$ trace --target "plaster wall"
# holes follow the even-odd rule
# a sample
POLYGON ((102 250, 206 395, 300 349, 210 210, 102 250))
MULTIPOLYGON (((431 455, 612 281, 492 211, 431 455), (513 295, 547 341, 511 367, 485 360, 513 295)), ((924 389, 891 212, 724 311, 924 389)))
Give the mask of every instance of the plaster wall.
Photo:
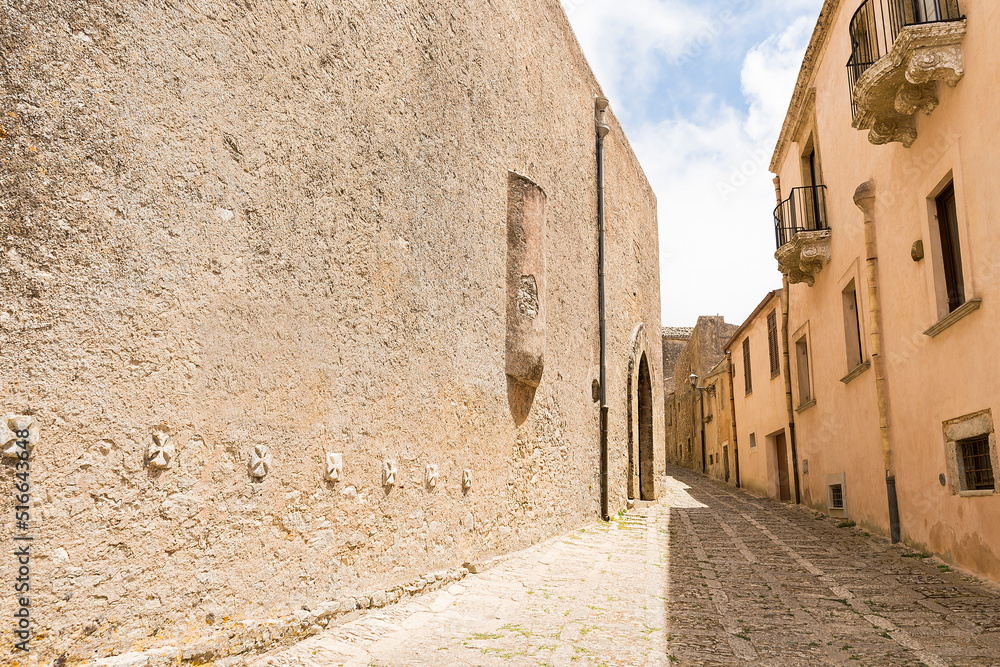
POLYGON ((780 337, 781 315, 781 293, 777 293, 743 325, 744 329, 731 342, 728 348, 734 368, 734 396, 735 416, 738 432, 741 487, 759 495, 777 499, 779 495, 778 468, 773 439, 776 434, 785 433, 787 457, 787 474, 792 485, 791 448, 783 373, 772 378, 770 368, 767 316, 775 311, 779 329, 779 351, 785 351, 780 337), (750 339, 752 393, 745 392, 746 367, 744 363, 743 346, 746 339, 750 339), (750 434, 755 434, 756 447, 751 447, 750 434))
MULTIPOLYGON (((597 240, 594 98, 601 93, 558 2, 197 2, 83 1, 8 3, 0 18, 2 311, 0 315, 6 412, 33 415, 41 432, 32 463, 34 662, 74 659, 187 641, 211 632, 225 637, 236 622, 279 617, 321 601, 530 544, 598 512, 598 417, 591 386, 598 373, 597 240), (530 391, 504 374, 508 171, 517 171, 547 194, 545 360, 539 387, 530 391), (165 471, 143 466, 154 430, 169 432, 177 455, 165 471), (267 444, 272 467, 262 480, 247 474, 250 451, 267 444), (342 480, 324 480, 326 453, 343 454, 342 480), (398 463, 396 485, 382 487, 385 460, 398 463), (436 488, 425 485, 425 465, 440 469, 436 488)), ((606 141, 608 337, 612 509, 624 507, 627 484, 627 381, 631 335, 637 323, 660 331, 656 200, 617 121, 606 141)), ((664 439, 661 346, 646 348, 652 376, 655 442, 664 439)), ((23 662, 6 623, 0 626, 0 663, 23 662)), ((3 531, 13 530, 13 493, 0 495, 3 531)), ((11 586, 3 583, 0 606, 6 619, 16 604, 11 586)), ((13 582, 16 562, 0 558, 0 581, 13 582)), ((11 489, 13 465, 3 465, 3 486, 11 489)))
POLYGON ((992 99, 1000 73, 993 37, 1000 28, 1000 6, 984 0, 962 1, 968 29, 963 43, 964 77, 953 89, 937 82, 939 105, 931 115, 916 115, 917 138, 909 149, 897 143, 874 147, 865 133, 852 129, 845 64, 850 55, 848 23, 859 2, 841 2, 809 85, 815 88, 815 115, 805 114, 800 130, 779 168, 783 192, 804 182, 799 158, 808 135, 815 127, 833 232, 832 259, 812 286, 791 286, 792 330, 808 328, 817 404, 797 418, 801 457, 809 460, 810 503, 823 506, 819 489, 827 474, 845 472, 850 517, 887 531, 888 517, 873 371, 868 371, 846 384, 839 380, 848 372, 840 292, 850 279, 858 280, 863 346, 867 359, 871 356, 869 302, 866 288, 863 217, 851 199, 858 184, 874 180, 883 331, 894 464, 904 539, 997 580, 1000 576, 1000 525, 992 519, 1000 508, 1000 495, 963 497, 954 493, 954 475, 943 430, 944 422, 984 410, 1000 411, 1000 380, 995 372, 1000 360, 994 333, 1000 323, 998 241, 992 222, 1000 213, 991 176, 1000 166, 995 146, 1000 116, 992 99), (960 241, 967 299, 982 298, 982 307, 934 337, 924 334, 948 312, 941 302, 940 250, 935 241, 937 222, 932 197, 951 178, 956 188, 960 241), (927 256, 918 262, 911 259, 911 246, 922 240, 927 256))

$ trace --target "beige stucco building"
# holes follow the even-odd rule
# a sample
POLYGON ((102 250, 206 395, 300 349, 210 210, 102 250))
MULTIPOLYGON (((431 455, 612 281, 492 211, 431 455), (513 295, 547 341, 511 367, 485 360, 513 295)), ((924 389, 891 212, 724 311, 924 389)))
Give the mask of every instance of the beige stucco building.
MULTIPOLYGON (((826 0, 812 38, 772 162, 779 194, 775 218, 779 265, 788 282, 790 375, 801 494, 805 504, 841 515, 995 579, 1000 579, 1000 493, 994 415, 1000 408, 1000 361, 995 332, 1000 324, 1000 238, 994 230, 1000 207, 993 180, 999 166, 1000 111, 992 101, 1000 76, 995 37, 1000 29, 1000 5, 991 1, 826 0)), ((768 422, 781 418, 773 396, 767 407, 768 422)), ((761 340, 764 327, 759 320, 747 330, 761 340)))
POLYGON ((800 497, 795 470, 795 452, 794 429, 786 409, 785 344, 783 337, 783 291, 775 290, 767 295, 726 344, 726 355, 733 368, 733 419, 736 424, 737 453, 739 457, 741 487, 753 492, 780 501, 797 501, 800 497))
MULTIPOLYGON (((530 544, 592 516, 623 509, 629 496, 652 498, 664 466, 662 376, 656 198, 575 39, 559 1, 154 4, 124 0, 92 3, 36 2, 0 11, 0 161, 0 276, 5 302, 0 318, 6 449, 18 446, 14 431, 31 427, 31 523, 25 529, 14 525, 13 458, 4 469, 0 526, 32 537, 31 656, 15 652, 11 623, 0 623, 0 664, 45 663, 160 648, 159 660, 185 655, 201 660, 258 648, 287 631, 313 632, 335 614, 385 603, 488 556, 530 544), (603 137, 605 245, 601 272, 597 137, 603 137), (602 401, 607 415, 607 457, 602 465, 602 401), (602 276, 606 276, 604 332, 600 308, 602 276)), ((17 561, 0 557, 0 612, 12 619, 17 561)))

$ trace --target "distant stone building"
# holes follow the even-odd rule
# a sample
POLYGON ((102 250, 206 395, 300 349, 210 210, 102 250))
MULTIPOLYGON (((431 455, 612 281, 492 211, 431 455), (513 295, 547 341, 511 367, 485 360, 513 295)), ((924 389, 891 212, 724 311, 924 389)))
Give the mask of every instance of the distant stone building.
POLYGON ((730 444, 731 423, 727 416, 714 417, 723 414, 731 393, 728 389, 728 367, 725 363, 724 346, 737 327, 726 323, 722 316, 701 316, 674 363, 672 392, 667 392, 667 423, 666 456, 668 461, 735 483, 737 464, 734 451, 730 444), (692 384, 690 376, 696 376, 697 381, 692 384))
MULTIPOLYGON (((17 653, 10 620, 0 624, 0 664, 41 664, 159 648, 162 660, 184 655, 206 660, 259 646, 289 630, 311 633, 335 614, 381 603, 441 580, 422 576, 536 542, 594 515, 623 508, 629 495, 652 497, 664 468, 662 371, 656 199, 618 123, 599 101, 601 92, 557 0, 473 2, 200 3, 70 2, 8 3, 0 17, 0 182, 0 279, 6 296, 0 327, 4 355, 5 449, 16 455, 21 431, 30 432, 31 525, 15 525, 14 458, 4 470, 0 526, 31 537, 31 654, 17 653), (597 140, 604 135, 606 239, 606 384, 601 388, 597 140), (606 394, 608 458, 602 466, 600 390, 606 394)), ((8 549, 0 560, 0 609, 8 620, 19 602, 12 586, 18 566, 8 549)))
POLYGON ((676 363, 688 342, 694 330, 694 327, 663 327, 662 332, 663 373, 665 380, 665 394, 674 392, 675 380, 673 376, 676 363))

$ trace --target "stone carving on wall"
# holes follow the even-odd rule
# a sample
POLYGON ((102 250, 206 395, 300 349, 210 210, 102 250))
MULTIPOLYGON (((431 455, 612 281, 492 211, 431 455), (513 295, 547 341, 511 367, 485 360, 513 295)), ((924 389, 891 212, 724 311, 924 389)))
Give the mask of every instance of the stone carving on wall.
POLYGON ((507 295, 506 318, 506 374, 523 385, 536 388, 540 383, 544 367, 545 331, 546 260, 545 251, 546 221, 546 195, 540 187, 521 175, 510 171, 508 179, 507 241, 508 245, 506 287, 507 295))
POLYGON ((790 283, 805 283, 810 286, 814 285, 816 275, 820 273, 824 265, 830 262, 832 258, 831 249, 832 230, 801 231, 795 235, 792 241, 779 248, 775 255, 782 273, 787 275, 790 283))
POLYGON ((382 485, 387 488, 395 485, 396 483, 397 468, 396 461, 392 460, 385 460, 383 464, 382 475, 382 485))
POLYGON ((147 449, 146 462, 147 466, 154 469, 166 469, 170 467, 176 453, 175 446, 167 428, 160 427, 153 430, 151 441, 147 449))
POLYGON ((326 453, 326 466, 325 479, 332 482, 338 482, 342 479, 343 465, 343 457, 341 453, 326 453))
POLYGON ((33 416, 8 414, 4 417, 0 432, 0 445, 3 451, 3 458, 19 458, 21 453, 26 451, 29 459, 39 438, 39 429, 37 420, 33 416))
POLYGON ((462 487, 463 491, 467 492, 471 489, 472 483, 472 475, 470 469, 464 469, 462 476, 462 487))
POLYGON ((852 126, 860 130, 869 130, 869 141, 876 145, 898 142, 909 148, 917 138, 914 115, 919 112, 930 115, 938 104, 936 82, 941 81, 953 88, 964 77, 964 62, 962 44, 966 31, 966 20, 904 26, 887 56, 879 59, 861 75, 854 88, 853 94, 857 109, 852 126))
POLYGON ((436 487, 438 480, 438 466, 435 464, 430 464, 425 467, 425 483, 428 490, 432 490, 436 487))
POLYGON ((253 447, 250 453, 249 460, 249 469, 251 477, 258 479, 263 479, 270 471, 272 464, 272 458, 268 445, 258 444, 253 447))

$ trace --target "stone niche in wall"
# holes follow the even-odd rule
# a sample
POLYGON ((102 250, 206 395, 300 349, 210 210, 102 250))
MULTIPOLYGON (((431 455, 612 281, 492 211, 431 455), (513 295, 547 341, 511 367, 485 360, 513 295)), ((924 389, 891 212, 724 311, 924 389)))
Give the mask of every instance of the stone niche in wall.
POLYGON ((506 306, 506 374, 518 382, 536 388, 540 383, 544 367, 545 343, 546 256, 545 251, 546 221, 546 195, 540 187, 524 176, 510 171, 508 178, 507 243, 506 306))

